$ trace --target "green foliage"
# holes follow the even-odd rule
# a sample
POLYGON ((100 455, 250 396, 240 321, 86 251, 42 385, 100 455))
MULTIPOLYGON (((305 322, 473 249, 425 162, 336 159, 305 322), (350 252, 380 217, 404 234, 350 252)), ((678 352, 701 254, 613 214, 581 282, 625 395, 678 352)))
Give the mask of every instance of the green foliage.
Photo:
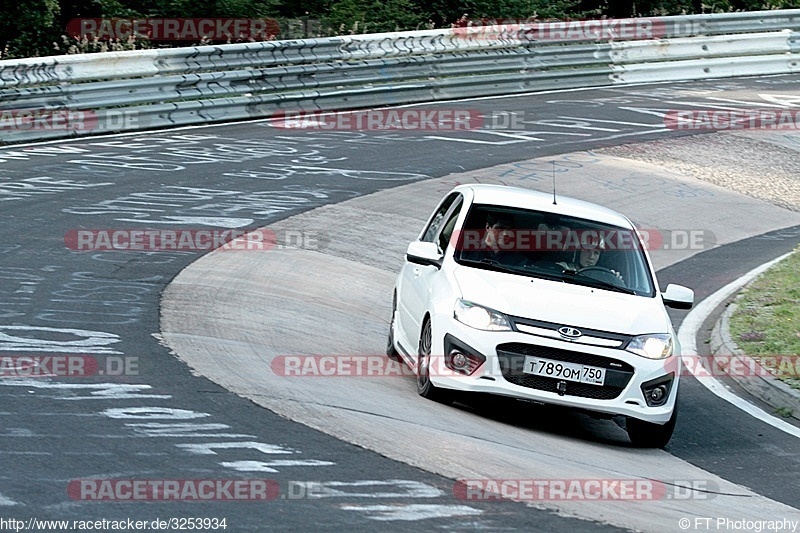
POLYGON ((465 11, 469 18, 481 18, 485 17, 496 18, 507 18, 522 19, 534 17, 542 19, 549 18, 566 18, 580 11, 579 6, 580 2, 559 0, 555 1, 529 0, 468 0, 463 3, 465 11))
POLYGON ((255 18, 272 17, 276 15, 280 0, 172 0, 165 2, 156 2, 148 12, 148 16, 194 18, 255 18))
POLYGON ((647 2, 636 2, 637 15, 667 15, 728 12, 737 11, 747 11, 796 8, 800 6, 800 1, 796 0, 659 0, 647 2))
POLYGON ((61 36, 62 44, 54 43, 55 50, 68 54, 98 53, 102 52, 121 51, 150 48, 150 43, 146 41, 137 40, 132 36, 124 40, 103 40, 83 38, 72 38, 65 35, 61 36))
POLYGON ((467 0, 456 2, 449 0, 434 0, 426 3, 437 26, 447 27, 462 18, 473 20, 485 18, 496 19, 524 19, 533 17, 540 18, 566 18, 584 15, 585 11, 581 1, 563 0, 467 0))
POLYGON ((338 0, 331 5, 330 12, 324 17, 322 22, 323 26, 331 29, 334 34, 340 33, 349 34, 385 32, 422 29, 430 16, 426 12, 422 11, 410 0, 338 0))
POLYGON ((800 0, 431 0, 0 0, 0 58, 37 56, 61 53, 141 48, 150 44, 140 41, 98 42, 63 38, 67 24, 72 18, 136 18, 159 17, 204 18, 279 18, 291 37, 422 29, 429 27, 449 27, 460 19, 569 19, 593 17, 621 17, 723 12, 749 10, 799 8, 800 0), (309 20, 321 19, 322 26, 309 20))
POLYGON ((148 12, 144 6, 137 2, 129 5, 125 5, 118 0, 97 0, 97 6, 99 10, 97 17, 112 18, 129 18, 140 17, 148 12))
MULTIPOLYGON (((792 355, 795 362, 800 354, 800 288, 800 249, 790 256, 760 276, 743 291, 737 301, 737 308, 732 315, 729 322, 730 332, 740 348, 750 356, 763 356, 792 355)), ((777 377, 794 387, 800 387, 800 367, 793 367, 777 377)))
POLYGON ((56 25, 60 11, 58 0, 0 0, 0 49, 0 57, 31 57, 51 54, 52 47, 51 43, 57 39, 61 32, 56 25))

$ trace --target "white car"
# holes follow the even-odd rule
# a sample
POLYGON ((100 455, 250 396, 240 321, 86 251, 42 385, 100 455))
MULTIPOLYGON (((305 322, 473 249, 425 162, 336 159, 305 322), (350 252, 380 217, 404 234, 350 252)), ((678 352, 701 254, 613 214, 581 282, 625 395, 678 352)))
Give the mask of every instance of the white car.
POLYGON ((408 246, 406 260, 396 280, 387 354, 401 357, 416 372, 419 395, 439 401, 452 399, 452 391, 486 393, 581 409, 600 416, 624 415, 630 440, 635 446, 664 447, 671 438, 677 417, 676 401, 681 367, 677 339, 664 305, 688 310, 693 305, 694 295, 689 288, 670 284, 663 293, 659 291, 654 271, 640 235, 628 218, 602 206, 525 189, 490 185, 462 185, 448 193, 431 216, 418 239, 408 246))

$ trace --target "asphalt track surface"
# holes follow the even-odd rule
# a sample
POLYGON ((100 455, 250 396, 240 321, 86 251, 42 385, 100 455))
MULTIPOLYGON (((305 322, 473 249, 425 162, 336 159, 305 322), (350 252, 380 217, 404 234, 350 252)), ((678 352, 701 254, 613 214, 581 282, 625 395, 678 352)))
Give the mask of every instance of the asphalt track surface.
MULTIPOLYGON (((467 102, 466 106, 489 114, 516 113, 527 121, 524 133, 503 131, 399 133, 282 131, 263 123, 238 124, 0 149, 0 170, 5 238, 0 246, 1 295, 0 349, 2 356, 83 354, 95 358, 107 374, 88 377, 3 378, 0 439, 4 467, 0 487, 1 518, 78 520, 224 517, 231 531, 274 529, 358 529, 406 530, 419 527, 461 530, 477 529, 610 530, 611 526, 561 516, 513 502, 465 502, 453 497, 453 481, 388 459, 277 416, 191 372, 159 342, 159 296, 168 282, 200 253, 76 251, 64 246, 69 230, 113 228, 255 228, 310 209, 427 178, 555 154, 690 133, 666 130, 658 113, 684 105, 719 103, 718 97, 754 103, 762 92, 786 93, 796 86, 797 77, 773 77, 645 87, 600 89, 467 102), (265 502, 88 501, 67 490, 81 479, 239 479, 264 478, 280 487, 276 499, 265 502), (317 487, 323 496, 308 498, 308 486, 317 487)), ((795 439, 747 417, 686 379, 681 398, 682 418, 667 452, 779 502, 796 507, 800 501, 798 445, 795 439)), ((751 268, 793 248, 798 243, 797 228, 706 251, 660 271, 660 284, 691 278, 699 300, 751 268)), ((465 103, 450 103, 436 108, 464 108, 465 103)), ((572 431, 554 422, 555 434, 572 431)))

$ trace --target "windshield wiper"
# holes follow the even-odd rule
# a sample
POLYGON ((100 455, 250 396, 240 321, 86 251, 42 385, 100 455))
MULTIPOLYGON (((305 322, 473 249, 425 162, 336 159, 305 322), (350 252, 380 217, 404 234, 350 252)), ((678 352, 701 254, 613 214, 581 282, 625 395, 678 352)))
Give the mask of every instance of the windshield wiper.
POLYGON ((601 281, 592 279, 592 281, 604 288, 615 291, 622 292, 627 294, 636 295, 637 293, 636 291, 627 287, 618 285, 608 282, 601 281))
POLYGON ((637 294, 635 290, 631 289, 622 285, 618 285, 609 281, 605 281, 582 274, 579 269, 571 268, 565 268, 563 273, 570 276, 567 278, 561 278, 566 281, 571 279, 574 280, 576 276, 580 275, 581 286, 586 281, 588 281, 587 285, 613 291, 622 292, 626 294, 637 294))
POLYGON ((530 274, 530 271, 525 269, 512 267, 501 263, 495 259, 487 258, 483 258, 479 261, 474 259, 462 259, 459 261, 466 263, 474 264, 488 267, 492 270, 515 274, 530 274))
POLYGON ((564 273, 571 275, 573 278, 577 275, 581 274, 581 282, 588 281, 586 284, 591 286, 634 295, 638 294, 635 290, 609 282, 598 280, 580 273, 578 270, 572 269, 564 269, 564 273))

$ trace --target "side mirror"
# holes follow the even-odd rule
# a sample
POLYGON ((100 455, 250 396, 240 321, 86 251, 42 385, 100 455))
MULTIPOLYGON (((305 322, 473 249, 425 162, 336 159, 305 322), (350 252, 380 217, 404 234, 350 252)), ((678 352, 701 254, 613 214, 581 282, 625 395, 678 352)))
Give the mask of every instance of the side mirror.
POLYGON ((406 258, 409 262, 426 266, 433 266, 440 268, 442 264, 443 256, 439 251, 437 244, 432 242, 414 241, 409 244, 406 255, 406 258))
POLYGON ((694 291, 684 286, 673 284, 668 284, 665 291, 661 294, 665 305, 677 309, 691 309, 694 303, 694 291))

